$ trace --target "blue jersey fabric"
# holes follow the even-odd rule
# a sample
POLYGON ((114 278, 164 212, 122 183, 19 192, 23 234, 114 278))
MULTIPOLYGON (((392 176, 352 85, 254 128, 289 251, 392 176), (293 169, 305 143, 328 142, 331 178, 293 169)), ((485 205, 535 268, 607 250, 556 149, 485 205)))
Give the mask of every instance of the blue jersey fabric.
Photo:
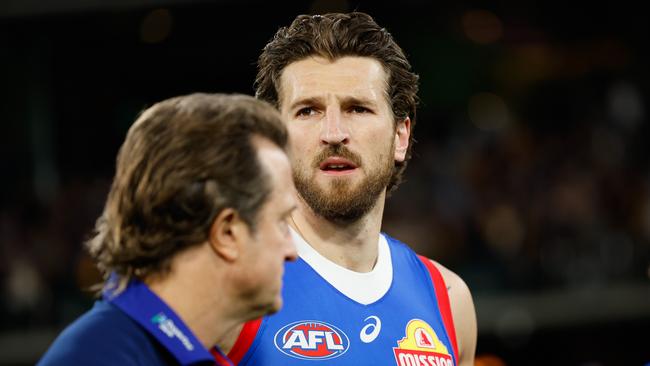
POLYGON ((263 318, 256 336, 238 365, 392 365, 451 366, 456 365, 451 344, 441 316, 430 274, 416 254, 403 243, 386 236, 390 251, 393 270, 392 283, 387 293, 374 303, 363 305, 345 296, 319 275, 302 259, 286 264, 283 288, 284 305, 280 312, 263 318))
MULTIPOLYGON (((93 308, 67 327, 54 342, 39 362, 39 366, 63 365, 215 365, 215 357, 209 353, 175 313, 142 282, 133 279, 125 290, 116 295, 110 292, 106 292, 103 299, 96 302, 93 308)), ((232 365, 229 361, 224 360, 219 364, 232 365)))

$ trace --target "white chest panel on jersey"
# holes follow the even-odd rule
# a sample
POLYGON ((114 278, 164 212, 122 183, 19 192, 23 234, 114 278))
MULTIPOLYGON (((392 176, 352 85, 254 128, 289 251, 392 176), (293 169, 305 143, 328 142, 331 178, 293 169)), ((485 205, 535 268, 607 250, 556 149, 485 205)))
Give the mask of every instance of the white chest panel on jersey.
POLYGON ((323 278, 339 291, 352 300, 364 305, 372 304, 383 297, 390 288, 393 277, 393 269, 390 252, 386 238, 381 233, 378 242, 378 256, 376 264, 372 271, 366 273, 362 273, 349 270, 331 261, 320 254, 299 235, 295 230, 291 229, 292 236, 299 256, 323 278))

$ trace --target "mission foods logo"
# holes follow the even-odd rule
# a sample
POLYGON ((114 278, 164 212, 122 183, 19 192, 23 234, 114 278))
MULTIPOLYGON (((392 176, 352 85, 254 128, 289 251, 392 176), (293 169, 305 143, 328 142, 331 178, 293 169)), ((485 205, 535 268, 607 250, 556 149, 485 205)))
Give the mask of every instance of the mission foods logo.
POLYGON ((167 318, 167 316, 162 313, 159 313, 151 318, 151 323, 158 325, 158 328, 170 338, 174 338, 175 337, 181 341, 186 350, 191 351, 195 349, 193 345, 185 334, 181 330, 177 328, 172 319, 167 318))
POLYGON ((400 366, 454 366, 451 356, 447 348, 439 339, 432 327, 427 323, 419 319, 413 319, 406 325, 406 336, 396 343, 399 346, 393 349, 397 365, 400 366))
POLYGON ((344 354, 349 348, 349 340, 346 334, 338 328, 330 324, 318 321, 308 320, 303 320, 288 324, 282 328, 275 334, 274 341, 276 348, 286 355, 300 359, 311 360, 325 360, 335 358, 344 354))

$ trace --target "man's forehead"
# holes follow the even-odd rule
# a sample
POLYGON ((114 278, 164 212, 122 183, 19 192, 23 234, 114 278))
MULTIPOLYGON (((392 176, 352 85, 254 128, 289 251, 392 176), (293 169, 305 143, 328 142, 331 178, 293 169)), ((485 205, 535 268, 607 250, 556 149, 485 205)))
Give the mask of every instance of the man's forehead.
POLYGON ((279 95, 282 103, 287 102, 291 103, 297 99, 319 98, 329 94, 334 94, 339 97, 362 99, 378 99, 385 96, 387 85, 387 75, 381 63, 375 59, 368 57, 348 56, 331 60, 321 57, 312 57, 291 63, 281 73, 279 95))

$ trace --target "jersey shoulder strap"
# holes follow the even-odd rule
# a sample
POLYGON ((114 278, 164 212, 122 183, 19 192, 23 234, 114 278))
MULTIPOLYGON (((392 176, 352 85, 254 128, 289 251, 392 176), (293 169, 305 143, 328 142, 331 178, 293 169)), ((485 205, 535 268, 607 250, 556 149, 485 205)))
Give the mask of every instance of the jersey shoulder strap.
POLYGON ((418 257, 430 273, 438 304, 445 328, 449 337, 450 343, 451 341, 456 362, 458 362, 458 350, 455 330, 447 288, 443 278, 440 272, 429 258, 419 255, 418 257))

